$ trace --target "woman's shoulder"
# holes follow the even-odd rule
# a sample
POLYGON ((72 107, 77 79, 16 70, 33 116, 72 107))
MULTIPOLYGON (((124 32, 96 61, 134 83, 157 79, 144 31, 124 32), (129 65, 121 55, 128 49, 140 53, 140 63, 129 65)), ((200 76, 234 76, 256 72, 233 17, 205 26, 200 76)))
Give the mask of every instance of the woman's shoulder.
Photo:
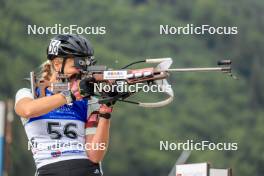
POLYGON ((31 89, 27 88, 21 88, 16 92, 16 96, 19 95, 27 94, 31 94, 33 96, 31 92, 31 89))
POLYGON ((28 97, 28 98, 32 98, 33 99, 34 98, 32 93, 30 89, 28 88, 22 88, 18 90, 15 97, 16 102, 18 102, 20 99, 28 97))
POLYGON ((21 88, 19 89, 18 89, 17 93, 20 92, 27 91, 25 92, 30 92, 32 91, 28 88, 21 88))

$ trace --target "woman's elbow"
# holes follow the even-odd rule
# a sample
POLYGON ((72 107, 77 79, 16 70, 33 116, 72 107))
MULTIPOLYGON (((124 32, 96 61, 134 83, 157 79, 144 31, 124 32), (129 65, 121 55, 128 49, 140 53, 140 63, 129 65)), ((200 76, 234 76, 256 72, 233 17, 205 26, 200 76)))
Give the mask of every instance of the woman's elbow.
POLYGON ((29 118, 33 117, 33 113, 30 109, 26 109, 24 112, 22 117, 27 118, 29 118))
POLYGON ((15 110, 16 114, 20 116, 20 117, 29 118, 33 117, 33 111, 29 108, 25 107, 21 108, 23 107, 16 107, 15 110))
POLYGON ((103 151, 87 150, 86 152, 89 159, 91 161, 94 163, 98 163, 102 161, 104 157, 106 151, 105 150, 103 151))
POLYGON ((98 163, 102 161, 103 159, 103 157, 94 156, 90 156, 89 159, 90 161, 94 163, 98 163))
POLYGON ((33 117, 34 113, 34 108, 32 106, 31 101, 33 100, 26 98, 24 99, 23 99, 17 102, 17 104, 15 106, 15 110, 16 114, 20 116, 25 118, 29 118, 33 117))

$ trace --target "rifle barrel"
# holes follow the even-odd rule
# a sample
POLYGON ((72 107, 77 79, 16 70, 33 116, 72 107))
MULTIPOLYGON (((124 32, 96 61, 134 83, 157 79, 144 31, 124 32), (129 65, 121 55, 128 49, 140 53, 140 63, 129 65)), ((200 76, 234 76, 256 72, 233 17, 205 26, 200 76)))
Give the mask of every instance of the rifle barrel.
POLYGON ((165 70, 163 71, 174 72, 203 72, 218 71, 227 71, 231 69, 230 67, 204 67, 200 68, 174 68, 165 70))

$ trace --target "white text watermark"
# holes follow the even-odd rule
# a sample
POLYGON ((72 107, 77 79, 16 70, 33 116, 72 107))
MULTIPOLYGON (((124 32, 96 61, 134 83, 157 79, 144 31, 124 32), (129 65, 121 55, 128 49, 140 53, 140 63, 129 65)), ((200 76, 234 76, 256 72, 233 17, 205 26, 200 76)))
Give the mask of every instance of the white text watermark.
POLYGON ((125 82, 119 82, 121 83, 113 84, 95 83, 94 84, 94 91, 99 93, 104 92, 108 93, 112 92, 112 93, 116 92, 120 93, 125 92, 140 92, 138 91, 147 92, 152 92, 156 93, 161 92, 161 93, 166 92, 171 89, 171 85, 167 84, 168 85, 159 85, 155 84, 149 85, 141 83, 131 84, 129 84, 125 82))
POLYGON ((64 26, 61 24, 55 24, 52 26, 39 26, 35 24, 33 25, 27 25, 27 34, 30 35, 39 35, 58 34, 88 34, 101 35, 106 34, 106 27, 102 26, 79 26, 75 24, 70 25, 68 26, 64 26))
POLYGON ((216 143, 208 141, 195 142, 192 140, 188 140, 184 142, 178 142, 160 141, 160 150, 164 150, 168 151, 168 150, 172 151, 177 150, 195 150, 200 151, 209 150, 228 151, 234 151, 238 150, 238 144, 236 143, 222 142, 216 143))
POLYGON ((216 35, 234 35, 238 34, 238 27, 234 26, 219 26, 203 25, 199 25, 199 26, 192 24, 188 24, 185 26, 176 26, 164 25, 160 25, 159 32, 162 35, 174 34, 175 35, 198 35, 203 35, 207 34, 212 35, 218 34, 216 35))
POLYGON ((64 141, 56 140, 53 142, 48 144, 44 143, 40 143, 35 141, 28 141, 28 150, 35 150, 39 151, 44 150, 59 150, 63 149, 80 150, 106 150, 107 146, 106 143, 91 143, 85 142, 87 143, 82 143, 75 141, 64 141))

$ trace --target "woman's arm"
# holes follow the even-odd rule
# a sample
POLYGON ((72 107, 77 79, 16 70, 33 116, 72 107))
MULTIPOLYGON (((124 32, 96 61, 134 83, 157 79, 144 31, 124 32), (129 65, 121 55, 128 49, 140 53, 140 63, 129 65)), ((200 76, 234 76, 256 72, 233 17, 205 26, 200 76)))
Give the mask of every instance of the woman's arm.
POLYGON ((86 135, 86 146, 100 146, 99 148, 97 147, 86 149, 87 153, 88 156, 91 161, 95 163, 98 163, 103 160, 105 154, 107 150, 109 139, 110 124, 110 120, 108 119, 103 118, 99 118, 98 127, 97 125, 96 133, 93 135, 86 135), (90 145, 87 145, 88 144, 90 145))
POLYGON ((39 116, 47 113, 65 104, 66 104, 66 100, 64 96, 60 94, 56 94, 56 95, 49 96, 36 99, 28 98, 30 97, 23 98, 16 103, 15 110, 18 115, 25 118, 30 118, 39 116))

